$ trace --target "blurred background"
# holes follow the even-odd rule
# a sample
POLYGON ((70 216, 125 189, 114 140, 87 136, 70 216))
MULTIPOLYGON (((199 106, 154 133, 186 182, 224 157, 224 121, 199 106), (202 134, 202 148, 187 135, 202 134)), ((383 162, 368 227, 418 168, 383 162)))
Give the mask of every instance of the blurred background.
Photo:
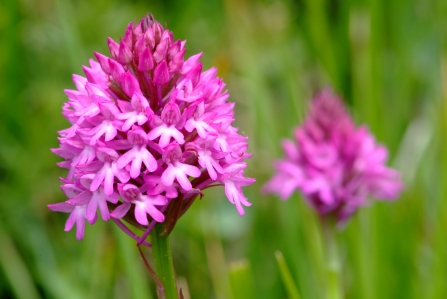
POLYGON ((447 138, 447 41, 447 0, 311 0, 109 1, 1 0, 0 5, 0 298, 155 298, 155 286, 140 257, 134 241, 110 223, 99 221, 93 226, 87 226, 84 241, 77 242, 74 231, 63 232, 67 214, 50 212, 46 205, 65 200, 57 179, 67 173, 55 165, 60 159, 48 149, 58 147, 57 131, 69 126, 61 114, 61 106, 67 99, 62 89, 73 89, 72 73, 80 74, 95 50, 108 56, 106 37, 119 40, 129 22, 137 22, 148 12, 174 32, 175 39, 187 40, 187 56, 203 51, 204 70, 217 65, 236 106, 236 124, 249 141, 252 156, 246 176, 257 178, 257 183, 244 189, 252 205, 241 218, 226 198, 222 189, 209 190, 201 201, 197 201, 179 222, 171 236, 175 267, 186 298, 248 299, 253 298, 289 298, 274 256, 275 250, 281 250, 302 299, 325 298, 327 279, 321 228, 315 215, 296 193, 288 202, 261 195, 258 189, 272 174, 271 162, 282 155, 279 140, 292 137, 292 130, 304 117, 308 103, 318 90, 329 86, 342 96, 357 122, 368 125, 379 141, 390 147, 390 165, 402 171, 407 190, 393 203, 377 202, 359 211, 338 235, 342 262, 342 286, 345 298, 445 298, 447 291, 447 138))

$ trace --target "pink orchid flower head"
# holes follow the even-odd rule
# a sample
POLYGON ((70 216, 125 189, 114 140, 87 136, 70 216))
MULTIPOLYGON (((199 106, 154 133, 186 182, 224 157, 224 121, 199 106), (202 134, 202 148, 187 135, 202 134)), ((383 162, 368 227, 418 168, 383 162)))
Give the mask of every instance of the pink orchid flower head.
POLYGON ((68 197, 67 201, 47 206, 54 211, 70 213, 65 230, 70 230, 75 224, 78 240, 84 237, 85 220, 92 225, 97 219, 98 213, 104 221, 112 220, 127 233, 141 242, 120 220, 149 231, 155 223, 165 223, 165 233, 169 234, 177 220, 206 187, 224 186, 230 203, 234 204, 240 215, 244 213, 243 207, 251 205, 242 192, 242 187, 253 183, 255 179, 245 178, 243 171, 246 164, 241 162, 251 155, 245 152, 247 148, 247 138, 238 134, 237 129, 231 125, 234 119, 234 103, 227 103, 228 95, 222 79, 218 78, 216 67, 202 72, 201 53, 185 59, 185 41, 175 40, 171 31, 165 29, 151 15, 147 15, 137 24, 130 23, 120 41, 107 40, 111 56, 95 53, 96 61, 90 59, 90 65, 82 67, 86 76, 72 75, 76 90, 65 90, 68 100, 63 106, 63 114, 70 123, 70 127, 59 132, 60 147, 51 150, 65 160, 58 165, 69 169, 67 178, 62 180, 62 189, 68 197), (235 172, 231 166, 236 163, 243 166, 235 172))
POLYGON ((388 154, 386 147, 377 143, 373 136, 365 126, 356 127, 340 99, 330 90, 326 89, 316 96, 312 103, 307 116, 303 123, 295 129, 294 140, 284 140, 282 144, 285 156, 274 163, 275 174, 263 187, 263 192, 277 194, 281 199, 286 200, 296 191, 301 192, 306 201, 322 216, 334 218, 339 225, 343 224, 359 207, 367 205, 369 196, 387 200, 396 199, 403 188, 399 172, 386 166, 386 162, 388 154))

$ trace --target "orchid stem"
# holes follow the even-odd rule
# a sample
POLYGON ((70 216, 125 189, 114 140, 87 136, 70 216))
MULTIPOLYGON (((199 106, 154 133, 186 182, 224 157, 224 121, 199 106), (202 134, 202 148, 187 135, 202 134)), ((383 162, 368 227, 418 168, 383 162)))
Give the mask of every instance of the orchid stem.
POLYGON ((341 263, 339 254, 335 228, 332 224, 327 221, 324 221, 323 224, 324 235, 326 244, 327 260, 327 278, 328 280, 327 299, 342 299, 343 297, 342 289, 341 284, 341 263))
POLYGON ((152 249, 155 267, 155 271, 163 286, 163 288, 158 288, 157 291, 159 299, 178 299, 178 295, 175 274, 172 257, 171 249, 169 241, 169 236, 162 236, 161 233, 163 228, 163 224, 157 223, 151 233, 152 249))

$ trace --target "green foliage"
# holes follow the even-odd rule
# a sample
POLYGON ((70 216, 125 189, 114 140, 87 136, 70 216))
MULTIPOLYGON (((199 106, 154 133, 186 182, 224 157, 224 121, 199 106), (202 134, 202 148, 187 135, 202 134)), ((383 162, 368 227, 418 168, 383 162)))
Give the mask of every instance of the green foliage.
POLYGON ((60 160, 48 150, 58 146, 56 131, 68 127, 60 112, 66 97, 62 90, 73 88, 71 73, 83 74, 81 68, 96 51, 107 54, 106 37, 120 39, 128 22, 137 20, 149 12, 174 32, 176 38, 187 39, 187 56, 203 51, 204 69, 217 65, 236 104, 236 120, 241 132, 248 136, 253 157, 249 162, 248 176, 257 178, 257 184, 246 188, 246 195, 253 204, 242 218, 226 199, 222 189, 207 190, 204 199, 196 202, 179 222, 171 236, 174 262, 184 298, 289 298, 274 256, 276 249, 282 252, 297 290, 303 299, 325 298, 326 270, 321 229, 318 219, 297 194, 286 202, 261 195, 259 189, 272 173, 271 162, 280 155, 279 140, 292 135, 292 128, 303 119, 308 102, 317 90, 330 85, 343 96, 358 123, 366 123, 381 142, 389 147, 393 165, 403 172, 407 190, 397 202, 376 203, 358 212, 338 235, 342 269, 340 280, 345 298, 384 299, 407 298, 444 298, 447 291, 447 246, 445 229, 447 225, 447 155, 447 45, 445 41, 447 2, 442 0, 369 0, 326 1, 322 0, 118 1, 3 0, 0 6, 0 298, 155 298, 155 284, 140 258, 134 241, 120 233, 111 222, 87 226, 85 240, 76 242, 74 231, 63 232, 66 214, 50 212, 45 205, 65 200, 57 179, 66 173, 54 164, 60 160), (247 297, 240 295, 244 282, 247 286, 247 297))

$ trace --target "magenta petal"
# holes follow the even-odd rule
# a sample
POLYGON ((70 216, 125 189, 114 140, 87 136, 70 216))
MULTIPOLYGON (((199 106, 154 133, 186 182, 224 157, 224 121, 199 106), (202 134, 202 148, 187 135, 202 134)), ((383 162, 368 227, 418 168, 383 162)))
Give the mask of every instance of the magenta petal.
POLYGON ((75 84, 77 89, 81 91, 81 90, 85 90, 85 87, 84 87, 87 82, 86 78, 83 77, 78 75, 73 75, 72 79, 73 79, 74 84, 75 84))
POLYGON ((76 196, 66 201, 68 204, 76 206, 83 205, 87 204, 90 200, 92 196, 92 192, 87 190, 88 191, 84 191, 76 196))
POLYGON ((97 52, 94 52, 94 54, 98 61, 102 69, 106 74, 110 74, 110 69, 108 60, 110 59, 108 57, 101 54, 97 52))
POLYGON ((113 139, 114 139, 117 134, 117 129, 113 126, 111 125, 107 127, 105 133, 105 141, 109 141, 113 139))
POLYGON ((128 45, 122 41, 119 46, 119 52, 118 61, 122 64, 128 64, 131 62, 133 57, 132 52, 128 45))
POLYGON ((138 222, 139 223, 143 225, 147 225, 148 224, 147 215, 145 207, 145 205, 141 203, 137 203, 135 207, 135 218, 138 222))
POLYGON ((124 154, 117 160, 116 164, 119 169, 121 169, 128 165, 133 159, 135 155, 135 151, 134 150, 130 150, 124 154))
POLYGON ((201 75, 200 83, 205 83, 209 82, 216 77, 217 73, 217 68, 213 67, 206 71, 204 71, 201 75))
POLYGON ((102 218, 104 221, 108 221, 110 217, 110 213, 108 208, 106 199, 104 198, 102 198, 98 203, 99 208, 102 218))
POLYGON ((124 217, 129 210, 131 206, 131 203, 129 202, 124 202, 124 203, 117 207, 111 214, 111 216, 118 219, 124 217))
MULTIPOLYGON (((182 170, 185 173, 193 177, 199 177, 201 173, 200 169, 194 166, 186 164, 181 164, 181 166, 180 166, 182 170)), ((179 162, 178 164, 180 164, 179 162)))
POLYGON ((133 30, 134 28, 133 23, 129 23, 126 29, 124 36, 122 40, 122 42, 126 44, 129 48, 132 47, 133 39, 133 37, 132 39, 134 33, 133 30))
POLYGON ((161 181, 164 185, 169 186, 171 186, 173 183, 176 176, 175 173, 175 169, 173 165, 169 163, 168 167, 163 173, 161 177, 161 181))
POLYGON ((121 79, 123 91, 130 97, 131 97, 136 93, 141 93, 141 91, 139 87, 139 84, 137 80, 131 73, 127 72, 123 74, 121 79))
POLYGON ((165 126, 160 126, 153 129, 147 134, 147 137, 149 140, 153 140, 160 136, 163 132, 163 128, 164 129, 167 127, 165 126))
POLYGON ((85 221, 85 206, 76 206, 72 213, 70 215, 66 222, 64 231, 70 231, 73 227, 75 223, 76 225, 76 236, 78 240, 82 240, 84 235, 85 221))
POLYGON ((212 164, 209 160, 206 160, 205 163, 208 173, 211 179, 216 180, 217 176, 217 174, 212 164))
MULTIPOLYGON (((155 51, 153 55, 154 60, 158 63, 160 63, 165 57, 167 52, 169 40, 166 38, 165 38, 158 44, 155 51)), ((161 84, 163 84, 162 82, 161 84)))
POLYGON ((145 150, 141 152, 142 160, 149 172, 154 172, 158 167, 158 166, 157 162, 153 156, 149 151, 145 150))
POLYGON ((114 41, 113 39, 109 38, 107 40, 109 49, 112 56, 112 57, 116 59, 119 55, 119 44, 114 41))
POLYGON ((201 74, 202 70, 202 64, 198 64, 195 66, 189 71, 187 76, 190 77, 191 81, 193 86, 196 87, 200 79, 201 74))
POLYGON ((159 222, 163 222, 165 218, 164 215, 153 206, 148 206, 150 205, 146 206, 146 211, 155 221, 159 222))
POLYGON ((184 63, 182 69, 181 74, 184 75, 190 72, 190 71, 199 61, 202 55, 202 53, 201 53, 194 55, 187 59, 184 63))
POLYGON ((139 176, 141 172, 141 168, 142 160, 140 156, 139 155, 135 157, 134 158, 132 162, 130 172, 130 176, 133 178, 135 178, 139 176))
POLYGON ((151 204, 156 205, 164 205, 168 204, 168 201, 165 196, 161 195, 157 195, 159 196, 152 196, 150 200, 151 204))
POLYGON ((95 218, 96 216, 96 212, 98 205, 98 200, 97 196, 93 196, 89 203, 88 203, 86 211, 86 219, 91 220, 95 218))
POLYGON ((75 207, 74 205, 71 205, 65 202, 60 202, 62 203, 51 204, 47 205, 48 208, 53 211, 58 212, 63 212, 68 213, 73 211, 75 207))
POLYGON ((139 59, 138 70, 143 72, 152 70, 154 66, 153 58, 151 53, 148 48, 145 48, 141 55, 139 59))
POLYGON ((128 118, 123 125, 122 128, 123 131, 127 131, 131 128, 134 123, 138 121, 138 115, 136 114, 134 114, 128 118))
POLYGON ((179 183, 184 190, 188 191, 192 189, 192 187, 191 183, 187 177, 183 172, 179 171, 177 171, 176 174, 176 178, 179 183))
POLYGON ((96 222, 97 218, 97 214, 95 213, 94 212, 94 217, 91 219, 87 219, 87 222, 91 225, 92 225, 96 222))
POLYGON ((185 142, 184 136, 178 129, 174 128, 172 128, 171 131, 171 136, 176 140, 178 144, 184 144, 185 142))
POLYGON ((66 231, 70 231, 73 227, 76 222, 76 213, 74 212, 70 214, 65 224, 65 226, 64 230, 66 231))
POLYGON ((78 240, 82 240, 84 236, 85 226, 85 220, 83 219, 78 218, 76 222, 76 237, 78 240))
POLYGON ((92 181, 90 188, 90 191, 94 191, 97 190, 103 181, 106 175, 107 170, 105 165, 103 168, 102 167, 98 173, 97 173, 92 181))
POLYGON ((119 180, 122 183, 126 183, 130 180, 130 176, 128 172, 124 169, 116 169, 115 174, 115 175, 119 180))
POLYGON ((121 79, 125 71, 122 65, 119 63, 113 60, 109 59, 108 61, 109 63, 110 72, 112 76, 115 81, 121 83, 121 79))
POLYGON ((184 55, 186 51, 186 49, 183 49, 183 50, 176 54, 169 64, 169 69, 170 73, 175 73, 179 72, 182 68, 184 60, 184 55))
POLYGON ((109 196, 112 195, 113 191, 114 178, 114 174, 112 170, 110 168, 106 173, 104 180, 104 193, 109 196))
POLYGON ((164 60, 155 68, 154 73, 154 78, 153 80, 154 84, 164 84, 170 81, 170 77, 167 65, 165 60, 164 60))
POLYGON ((66 185, 62 185, 61 188, 64 193, 68 198, 72 198, 78 195, 80 190, 79 190, 78 186, 77 188, 74 184, 64 184, 66 185))
POLYGON ((177 188, 167 188, 166 193, 166 197, 169 198, 175 198, 179 195, 178 194, 177 188))
POLYGON ((228 198, 231 203, 235 204, 238 211, 241 216, 245 213, 242 204, 244 204, 247 206, 251 205, 246 199, 237 189, 233 181, 225 181, 225 192, 228 198))
POLYGON ((162 133, 164 134, 161 134, 159 142, 159 146, 162 148, 166 147, 169 143, 171 138, 170 131, 171 131, 170 128, 165 128, 165 132, 162 133))

